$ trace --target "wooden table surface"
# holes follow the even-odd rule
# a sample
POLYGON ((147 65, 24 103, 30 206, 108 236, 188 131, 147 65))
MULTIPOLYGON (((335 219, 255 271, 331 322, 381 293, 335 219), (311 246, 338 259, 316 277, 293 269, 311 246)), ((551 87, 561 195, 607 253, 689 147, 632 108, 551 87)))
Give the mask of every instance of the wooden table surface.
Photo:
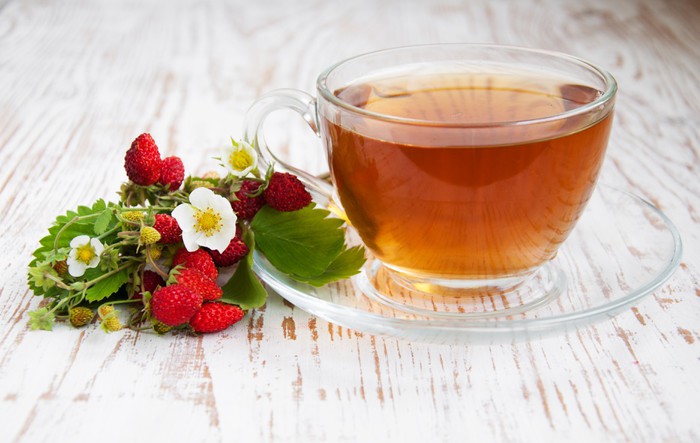
MULTIPOLYGON (((175 1, 0 0, 0 267, 0 441, 302 441, 604 441, 683 442, 700 440, 700 327, 700 3, 694 0, 360 1, 175 1), (200 337, 182 335, 162 337, 125 331, 107 335, 93 325, 81 330, 58 325, 53 332, 29 331, 26 314, 41 302, 26 287, 25 269, 38 240, 58 213, 101 197, 112 198, 124 176, 123 153, 137 133, 152 132, 164 154, 182 156, 190 172, 206 172, 217 147, 231 135, 241 137, 245 110, 263 92, 284 86, 313 91, 315 76, 329 64, 355 54, 398 45, 454 41, 500 43, 559 50, 591 60, 613 72, 620 84, 615 126, 602 177, 607 183, 643 196, 663 210, 679 226, 686 250, 680 268, 670 280, 636 306, 611 319, 543 340, 515 344, 438 346, 365 334, 330 324, 272 296, 266 306, 223 333, 200 337)), ((291 162, 315 172, 323 170, 322 150, 301 121, 283 113, 273 120, 270 138, 291 162)))

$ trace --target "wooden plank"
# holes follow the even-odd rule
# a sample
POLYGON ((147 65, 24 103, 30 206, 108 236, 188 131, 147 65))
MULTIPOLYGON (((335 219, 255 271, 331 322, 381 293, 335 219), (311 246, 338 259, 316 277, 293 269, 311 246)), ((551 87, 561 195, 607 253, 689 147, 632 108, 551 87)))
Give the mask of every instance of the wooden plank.
MULTIPOLYGON (((700 6, 695 2, 628 1, 624 3, 594 0, 556 1, 315 2, 111 2, 8 1, 0 10, 0 246, 0 325, 0 427, 5 441, 107 439, 199 441, 464 441, 469 438, 487 441, 692 441, 700 439, 695 409, 699 393, 700 201, 700 53, 700 6), (481 346, 435 346, 367 335, 326 323, 272 296, 267 306, 224 333, 203 337, 159 337, 127 331, 108 335, 93 327, 78 331, 61 326, 51 333, 28 331, 25 314, 40 302, 27 291, 24 274, 30 254, 54 216, 76 205, 112 195, 125 177, 121 166, 125 149, 138 132, 151 131, 165 153, 182 156, 190 173, 211 170, 216 149, 229 135, 240 136, 245 109, 265 91, 284 86, 313 91, 315 76, 332 62, 364 51, 405 44, 454 41, 491 42, 562 50, 594 61, 614 72, 621 84, 615 126, 602 180, 642 195, 664 210, 680 228, 686 248, 682 266, 666 286, 621 316, 569 334, 528 343, 481 346)), ((314 171, 322 169, 324 156, 306 127, 291 114, 276 116, 269 137, 289 161, 314 171)))

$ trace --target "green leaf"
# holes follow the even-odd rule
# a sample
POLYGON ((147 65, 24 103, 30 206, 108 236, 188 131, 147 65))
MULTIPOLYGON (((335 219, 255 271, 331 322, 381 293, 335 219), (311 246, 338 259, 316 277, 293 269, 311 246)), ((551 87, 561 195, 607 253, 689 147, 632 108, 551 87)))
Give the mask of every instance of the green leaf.
POLYGON ((31 330, 44 330, 51 331, 55 320, 55 315, 45 307, 34 310, 28 313, 30 319, 29 324, 31 330))
POLYGON ((49 277, 49 275, 58 278, 58 275, 54 269, 50 265, 46 264, 42 264, 42 265, 34 267, 30 267, 28 270, 28 281, 33 285, 40 288, 44 291, 46 291, 55 286, 56 286, 56 282, 49 277))
POLYGON ((329 218, 330 212, 322 209, 316 209, 312 204, 300 210, 291 212, 279 212, 267 206, 262 208, 256 215, 251 223, 258 249, 264 254, 271 264, 284 273, 297 276, 301 278, 311 278, 322 274, 342 251, 344 247, 344 232, 340 227, 344 222, 336 218, 329 218))
POLYGON ((317 276, 309 278, 305 278, 292 275, 291 277, 300 281, 319 287, 332 282, 348 278, 360 272, 360 269, 365 262, 364 249, 362 246, 357 246, 341 252, 323 273, 317 276))
MULTIPOLYGON (((34 258, 28 266, 33 267, 40 262, 48 259, 52 260, 66 256, 70 249, 70 241, 77 236, 82 235, 95 236, 95 221, 109 209, 106 201, 99 199, 91 207, 83 206, 78 207, 76 211, 69 211, 65 214, 58 216, 49 230, 48 234, 39 241, 40 245, 33 253, 34 258), (56 254, 53 253, 56 248, 56 254)), ((30 281, 30 287, 36 295, 48 296, 46 290, 30 281)), ((117 239, 118 234, 114 233, 102 239, 103 244, 109 244, 117 239)), ((115 226, 118 221, 114 216, 109 218, 105 232, 115 226)), ((115 207, 114 203, 110 203, 109 208, 115 207)))
POLYGON ((111 209, 105 209, 97 218, 94 224, 94 230, 95 234, 99 236, 106 232, 110 222, 113 216, 111 209))
POLYGON ((219 301, 226 303, 238 305, 245 310, 261 307, 265 304, 268 293, 252 271, 252 257, 255 246, 255 241, 250 231, 246 231, 243 239, 247 245, 250 251, 246 257, 239 264, 234 274, 231 278, 222 288, 223 294, 219 301))
POLYGON ((126 268, 99 281, 87 289, 86 294, 86 300, 89 302, 99 301, 111 295, 116 292, 129 280, 130 268, 126 268))
POLYGON ((54 252, 53 249, 45 254, 45 261, 48 263, 55 263, 59 261, 66 260, 70 252, 70 248, 60 248, 54 252))
POLYGON ((253 309, 264 306, 268 294, 253 272, 251 266, 247 260, 240 262, 234 274, 229 281, 222 288, 223 294, 219 301, 226 303, 238 305, 244 310, 253 309))

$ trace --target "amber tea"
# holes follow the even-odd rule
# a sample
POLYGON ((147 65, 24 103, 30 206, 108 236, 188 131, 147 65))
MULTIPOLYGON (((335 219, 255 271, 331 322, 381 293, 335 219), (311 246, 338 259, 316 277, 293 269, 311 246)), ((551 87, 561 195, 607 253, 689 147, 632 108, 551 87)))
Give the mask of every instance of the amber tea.
POLYGON ((603 160, 613 113, 573 113, 565 118, 553 118, 597 99, 602 93, 596 89, 526 71, 505 73, 461 73, 393 74, 358 82, 333 92, 338 99, 359 109, 355 118, 335 119, 325 116, 321 119, 322 133, 329 151, 331 171, 340 200, 352 223, 371 252, 390 268, 421 277, 482 279, 525 274, 552 258, 575 224, 591 194, 603 160))

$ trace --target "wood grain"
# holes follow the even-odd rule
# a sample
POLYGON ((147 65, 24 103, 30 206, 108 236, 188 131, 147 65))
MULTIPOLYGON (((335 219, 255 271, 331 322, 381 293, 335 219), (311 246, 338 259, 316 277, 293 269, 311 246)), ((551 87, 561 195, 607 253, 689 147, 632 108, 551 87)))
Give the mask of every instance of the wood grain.
MULTIPOLYGON (((96 1, 10 0, 0 4, 0 251, 0 325, 0 441, 80 441, 88 439, 150 441, 469 441, 698 441, 700 437, 696 406, 700 393, 700 252, 700 4, 692 1, 630 0, 622 2, 595 0, 458 1, 254 2, 232 1, 96 1), (683 264, 671 280, 639 305, 613 319, 565 335, 528 343, 485 346, 437 346, 372 336, 324 322, 272 296, 268 304, 225 333, 202 337, 160 337, 128 331, 107 335, 93 326, 80 331, 61 326, 51 333, 28 331, 26 313, 40 303, 25 287, 25 267, 38 240, 57 213, 100 197, 111 197, 124 177, 121 159, 131 139, 145 130, 152 133, 166 154, 180 155, 192 173, 210 170, 215 149, 231 135, 240 136, 244 113, 253 100, 268 90, 286 86, 312 91, 316 75, 332 62, 372 49, 418 43, 458 41, 512 44, 565 51, 593 61, 614 72, 620 84, 616 120, 602 181, 644 196, 667 213, 680 229, 685 245, 683 264)), ((315 172, 323 168, 324 156, 303 124, 287 114, 278 116, 271 125, 269 137, 289 161, 315 172)))

